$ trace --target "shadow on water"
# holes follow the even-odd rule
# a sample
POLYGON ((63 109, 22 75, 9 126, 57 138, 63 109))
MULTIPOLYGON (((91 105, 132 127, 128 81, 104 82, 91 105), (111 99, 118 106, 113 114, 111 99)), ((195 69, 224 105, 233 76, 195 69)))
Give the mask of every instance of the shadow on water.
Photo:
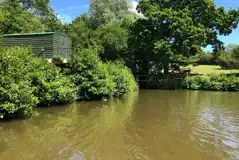
POLYGON ((113 99, 106 102, 102 101, 87 102, 75 103, 69 106, 62 107, 44 108, 40 109, 38 116, 29 119, 0 123, 0 142, 0 159, 8 160, 16 160, 20 159, 29 160, 36 159, 41 160, 60 159, 64 160, 85 159, 95 159, 114 160, 127 159, 131 160, 140 159, 165 160, 206 159, 214 160, 227 159, 238 159, 239 137, 239 129, 238 124, 239 120, 238 93, 216 92, 188 91, 170 91, 148 90, 141 90, 139 93, 127 95, 121 99, 113 99))
POLYGON ((124 127, 133 110, 134 104, 137 98, 137 94, 133 94, 125 96, 121 99, 115 99, 104 102, 100 101, 96 102, 90 102, 74 103, 68 107, 52 108, 41 108, 39 115, 30 119, 26 120, 12 121, 8 123, 0 123, 0 136, 5 138, 0 140, 1 145, 0 150, 2 154, 0 152, 0 159, 23 159, 27 160, 38 159, 75 159, 80 159, 82 156, 86 158, 95 154, 96 150, 94 152, 91 148, 98 145, 103 138, 107 138, 111 130, 121 130, 120 127, 124 127), (89 154, 88 156, 85 152, 89 154))

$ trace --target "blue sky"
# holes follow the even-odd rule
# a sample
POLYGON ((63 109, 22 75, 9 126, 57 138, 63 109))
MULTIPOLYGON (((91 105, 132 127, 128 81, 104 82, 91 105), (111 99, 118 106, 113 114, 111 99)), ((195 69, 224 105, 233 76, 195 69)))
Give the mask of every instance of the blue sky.
MULTIPOLYGON (((50 5, 54 8, 60 19, 64 22, 69 23, 76 17, 83 13, 87 13, 89 6, 89 1, 91 0, 51 0, 50 5)), ((239 44, 239 28, 235 30, 234 30, 232 34, 228 36, 219 36, 219 39, 223 41, 226 44, 232 43, 235 44, 239 44)), ((232 8, 239 8, 239 0, 214 0, 217 6, 223 6, 227 9, 232 8)), ((210 50, 210 47, 208 47, 207 50, 210 50)))

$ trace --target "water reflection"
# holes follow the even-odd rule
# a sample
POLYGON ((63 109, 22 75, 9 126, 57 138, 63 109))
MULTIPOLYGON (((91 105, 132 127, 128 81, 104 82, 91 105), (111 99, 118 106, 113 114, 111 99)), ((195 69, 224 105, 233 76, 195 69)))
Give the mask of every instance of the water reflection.
POLYGON ((108 160, 123 160, 121 159, 133 160, 137 159, 144 160, 175 160, 208 159, 212 160, 227 159, 239 159, 239 125, 238 127, 239 118, 238 93, 215 92, 163 91, 142 91, 138 94, 131 94, 121 99, 116 99, 105 102, 86 102, 73 104, 68 107, 58 107, 46 109, 41 109, 38 116, 31 119, 25 120, 0 123, 0 159, 9 160, 52 160, 56 159, 65 160, 97 159, 108 160))
POLYGON ((239 159, 239 151, 238 153, 239 145, 239 129, 238 124, 239 120, 238 117, 238 113, 228 110, 228 108, 223 108, 215 106, 213 107, 205 106, 197 115, 198 117, 196 121, 194 122, 191 134, 190 135, 192 140, 194 140, 197 142, 196 146, 200 151, 204 152, 208 152, 222 158, 226 158, 231 159, 229 158, 239 159), (208 151, 207 148, 211 148, 208 151))

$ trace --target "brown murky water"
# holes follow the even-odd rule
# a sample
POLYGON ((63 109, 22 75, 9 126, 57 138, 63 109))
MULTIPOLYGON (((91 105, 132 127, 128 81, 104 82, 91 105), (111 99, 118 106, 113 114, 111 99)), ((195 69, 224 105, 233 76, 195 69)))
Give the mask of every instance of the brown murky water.
POLYGON ((215 92, 187 91, 171 91, 143 90, 136 94, 131 94, 119 100, 112 100, 108 102, 88 102, 73 104, 67 107, 55 107, 47 109, 41 109, 38 116, 27 120, 20 120, 8 122, 0 122, 0 159, 3 160, 222 160, 233 160, 239 159, 239 93, 215 92))

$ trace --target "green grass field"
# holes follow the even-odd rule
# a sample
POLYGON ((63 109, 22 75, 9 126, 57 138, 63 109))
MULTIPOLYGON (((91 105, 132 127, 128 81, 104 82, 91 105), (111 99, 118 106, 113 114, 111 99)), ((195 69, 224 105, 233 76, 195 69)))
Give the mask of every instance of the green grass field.
POLYGON ((197 73, 206 75, 207 74, 239 74, 239 69, 228 70, 224 70, 220 68, 222 67, 215 65, 203 65, 195 66, 195 67, 191 65, 187 67, 184 67, 184 69, 188 69, 190 68, 192 73, 197 73))

